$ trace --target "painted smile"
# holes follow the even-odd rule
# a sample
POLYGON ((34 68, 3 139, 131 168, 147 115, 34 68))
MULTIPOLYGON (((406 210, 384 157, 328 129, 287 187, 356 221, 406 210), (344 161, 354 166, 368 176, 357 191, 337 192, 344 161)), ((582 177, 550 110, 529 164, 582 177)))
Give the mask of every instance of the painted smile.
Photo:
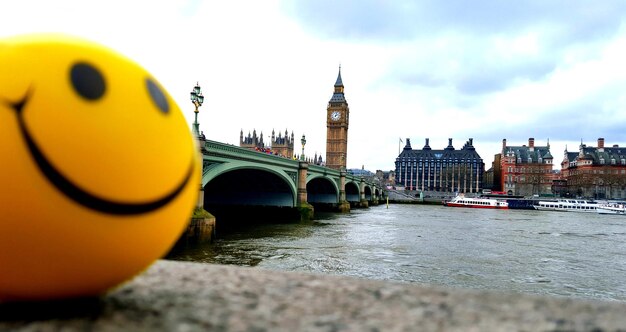
POLYGON ((158 209, 166 205, 176 198, 188 183, 193 173, 194 165, 193 159, 184 178, 176 188, 162 197, 151 201, 140 203, 129 203, 111 200, 99 197, 79 187, 61 173, 46 157, 33 139, 26 125, 23 115, 23 109, 27 102, 28 98, 28 93, 23 100, 16 103, 8 104, 16 111, 19 123, 20 130, 30 153, 39 169, 52 184, 66 196, 81 205, 90 209, 109 214, 122 215, 135 215, 150 212, 158 209))

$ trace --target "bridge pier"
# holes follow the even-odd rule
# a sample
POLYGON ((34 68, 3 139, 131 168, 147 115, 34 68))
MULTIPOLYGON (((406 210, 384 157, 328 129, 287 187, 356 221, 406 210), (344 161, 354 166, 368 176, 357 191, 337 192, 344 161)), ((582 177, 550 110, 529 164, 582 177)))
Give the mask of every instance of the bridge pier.
POLYGON ((203 209, 204 209, 204 188, 201 183, 200 186, 200 190, 199 188, 198 198, 196 206, 196 208, 203 209))
MULTIPOLYGON (((214 216, 204 209, 204 188, 201 182, 200 184, 196 206, 191 216, 187 227, 183 232, 173 247, 178 248, 183 248, 191 245, 195 245, 207 242, 211 242, 215 236, 215 231, 216 219, 214 216)), ((198 136, 198 140, 197 143, 201 152, 204 146, 204 139, 198 136)), ((200 161, 200 167, 203 167, 201 159, 200 161)))
POLYGON ((314 207, 308 203, 307 197, 307 193, 306 182, 308 171, 308 162, 299 162, 298 167, 298 176, 297 199, 297 207, 300 214, 301 220, 309 220, 313 219, 314 215, 314 207))
POLYGON ((369 207, 369 203, 367 199, 365 197, 365 182, 363 178, 363 177, 360 178, 359 189, 359 201, 358 206, 361 208, 367 208, 369 207))
POLYGON ((346 174, 347 174, 346 170, 342 168, 340 171, 340 189, 339 202, 337 206, 337 211, 342 213, 346 213, 350 212, 350 203, 347 201, 346 196, 346 192, 345 188, 346 182, 346 174))
POLYGON ((183 250, 186 248, 196 246, 200 244, 212 242, 216 234, 216 218, 211 214, 202 208, 197 207, 193 212, 190 221, 185 230, 181 235, 171 250, 174 251, 183 250))

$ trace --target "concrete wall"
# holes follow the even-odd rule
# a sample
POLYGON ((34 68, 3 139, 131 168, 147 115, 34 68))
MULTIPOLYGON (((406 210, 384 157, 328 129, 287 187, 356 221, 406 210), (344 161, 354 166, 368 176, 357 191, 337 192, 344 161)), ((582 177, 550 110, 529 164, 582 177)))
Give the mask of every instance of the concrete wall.
POLYGON ((0 303, 0 331, 282 331, 606 331, 623 330, 626 325, 626 303, 593 301, 535 296, 520 294, 469 290, 318 275, 269 271, 263 269, 167 261, 159 261, 145 273, 102 298, 50 303, 0 303))

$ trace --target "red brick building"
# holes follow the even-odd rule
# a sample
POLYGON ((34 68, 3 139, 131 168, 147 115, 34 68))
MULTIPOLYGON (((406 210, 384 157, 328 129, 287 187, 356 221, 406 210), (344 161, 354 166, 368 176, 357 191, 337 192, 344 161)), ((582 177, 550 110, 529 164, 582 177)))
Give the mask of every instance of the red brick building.
POLYGON ((497 182, 496 188, 510 195, 522 195, 526 196, 535 195, 552 194, 552 187, 553 181, 557 175, 553 171, 553 158, 550 152, 549 141, 546 146, 535 146, 534 138, 529 138, 528 145, 516 146, 508 146, 505 138, 502 142, 502 152, 493 158, 500 163, 498 164, 494 163, 494 182, 497 182))
POLYGON ((562 177, 567 181, 567 191, 565 194, 570 196, 615 199, 622 199, 626 198, 626 149, 617 145, 610 147, 605 147, 604 138, 598 138, 597 143, 597 147, 589 147, 581 142, 578 152, 569 152, 565 149, 563 162, 561 164, 562 177))

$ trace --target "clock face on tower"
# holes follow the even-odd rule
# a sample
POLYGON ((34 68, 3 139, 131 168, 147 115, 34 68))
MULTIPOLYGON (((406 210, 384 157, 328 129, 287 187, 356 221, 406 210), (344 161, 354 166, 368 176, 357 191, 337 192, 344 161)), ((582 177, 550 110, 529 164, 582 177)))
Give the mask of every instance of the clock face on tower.
POLYGON ((336 111, 335 111, 331 113, 331 118, 333 121, 337 121, 340 120, 341 116, 340 112, 336 111))

